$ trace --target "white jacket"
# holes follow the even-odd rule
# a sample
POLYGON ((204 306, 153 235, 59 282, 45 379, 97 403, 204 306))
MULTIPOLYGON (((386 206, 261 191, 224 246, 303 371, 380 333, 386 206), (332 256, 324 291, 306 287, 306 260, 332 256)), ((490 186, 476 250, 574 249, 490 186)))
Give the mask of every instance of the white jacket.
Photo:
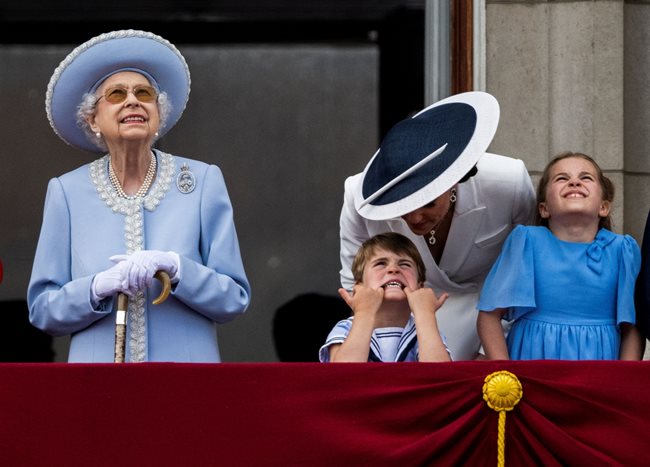
POLYGON ((533 219, 536 202, 534 189, 529 175, 522 161, 504 156, 486 153, 478 162, 478 174, 458 186, 452 223, 443 254, 439 266, 433 259, 424 237, 413 234, 404 220, 400 218, 384 221, 368 220, 359 215, 354 206, 354 194, 361 179, 362 173, 348 178, 345 183, 345 197, 340 219, 340 233, 341 283, 344 288, 351 289, 354 284, 351 267, 355 255, 363 241, 377 234, 389 231, 401 233, 412 240, 422 256, 426 269, 426 285, 434 289, 435 293, 448 292, 450 297, 437 314, 440 331, 445 336, 454 360, 474 359, 480 346, 476 325, 478 296, 483 282, 500 251, 503 243, 510 232, 518 224, 530 224, 533 219))

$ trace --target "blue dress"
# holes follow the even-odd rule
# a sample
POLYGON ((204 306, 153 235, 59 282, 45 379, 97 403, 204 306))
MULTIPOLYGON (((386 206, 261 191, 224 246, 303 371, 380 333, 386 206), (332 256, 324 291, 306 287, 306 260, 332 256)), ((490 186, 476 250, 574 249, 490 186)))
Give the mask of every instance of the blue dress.
POLYGON ((507 345, 511 359, 522 360, 534 359, 599 360, 618 359, 620 346, 620 323, 635 323, 634 290, 635 280, 640 268, 640 252, 636 241, 628 235, 619 235, 601 228, 592 243, 577 243, 558 240, 547 227, 530 227, 518 226, 507 239, 501 253, 486 279, 478 304, 479 311, 488 312, 500 308, 508 309, 505 318, 514 321, 507 338, 507 345))

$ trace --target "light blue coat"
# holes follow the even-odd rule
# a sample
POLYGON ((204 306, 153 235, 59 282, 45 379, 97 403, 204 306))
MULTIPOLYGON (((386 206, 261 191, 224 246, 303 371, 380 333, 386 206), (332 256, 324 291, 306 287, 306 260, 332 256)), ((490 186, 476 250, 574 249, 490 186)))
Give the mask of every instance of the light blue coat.
POLYGON ((91 303, 91 283, 95 274, 113 266, 108 257, 141 249, 177 252, 180 257, 180 279, 165 302, 159 305, 150 304, 160 291, 160 284, 156 280, 145 295, 129 301, 130 316, 139 313, 139 320, 128 321, 127 360, 193 362, 220 362, 215 323, 226 323, 245 311, 250 300, 250 287, 243 268, 229 197, 220 169, 216 166, 155 151, 158 162, 156 181, 143 201, 128 201, 118 197, 108 181, 106 156, 49 182, 45 204, 43 222, 28 290, 30 320, 34 326, 54 336, 71 335, 69 362, 110 362, 114 361, 115 298, 106 298, 95 309, 91 303), (184 163, 196 178, 195 190, 184 194, 177 188, 176 179, 184 163), (140 359, 130 358, 137 352, 141 353, 140 359))

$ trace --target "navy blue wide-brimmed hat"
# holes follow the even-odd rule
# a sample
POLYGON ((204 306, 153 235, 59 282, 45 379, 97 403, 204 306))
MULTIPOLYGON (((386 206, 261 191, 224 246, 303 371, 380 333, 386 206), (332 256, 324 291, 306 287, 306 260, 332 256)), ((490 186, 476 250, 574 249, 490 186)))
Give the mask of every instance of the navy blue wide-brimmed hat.
POLYGON ((383 220, 400 217, 433 201, 460 181, 475 165, 487 149, 496 132, 499 119, 499 104, 492 95, 482 92, 468 92, 449 97, 426 108, 411 118, 399 122, 386 135, 379 149, 367 165, 355 196, 355 207, 359 214, 370 220, 383 220))
POLYGON ((62 140, 71 145, 92 152, 103 152, 87 136, 77 123, 77 109, 85 93, 94 92, 105 79, 119 71, 134 71, 142 74, 161 92, 166 92, 171 102, 171 110, 164 128, 159 129, 160 137, 175 125, 183 113, 189 97, 191 80, 188 66, 183 56, 173 44, 161 37, 149 32, 133 30, 120 30, 99 35, 75 48, 56 68, 49 82, 46 95, 46 110, 49 121, 54 131, 62 140))

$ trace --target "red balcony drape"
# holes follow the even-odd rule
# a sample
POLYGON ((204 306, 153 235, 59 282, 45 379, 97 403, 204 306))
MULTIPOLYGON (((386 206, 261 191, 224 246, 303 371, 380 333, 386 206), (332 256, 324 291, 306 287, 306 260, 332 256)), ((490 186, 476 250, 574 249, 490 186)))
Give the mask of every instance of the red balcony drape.
POLYGON ((254 364, 185 364, 157 363, 114 365, 58 364, 0 364, 0 465, 41 466, 167 465, 280 466, 372 465, 377 466, 458 465, 497 465, 497 415, 482 399, 483 379, 494 371, 507 370, 517 375, 523 387, 523 399, 506 417, 506 465, 647 465, 650 461, 650 362, 536 362, 484 362, 365 364, 266 363, 254 364))

